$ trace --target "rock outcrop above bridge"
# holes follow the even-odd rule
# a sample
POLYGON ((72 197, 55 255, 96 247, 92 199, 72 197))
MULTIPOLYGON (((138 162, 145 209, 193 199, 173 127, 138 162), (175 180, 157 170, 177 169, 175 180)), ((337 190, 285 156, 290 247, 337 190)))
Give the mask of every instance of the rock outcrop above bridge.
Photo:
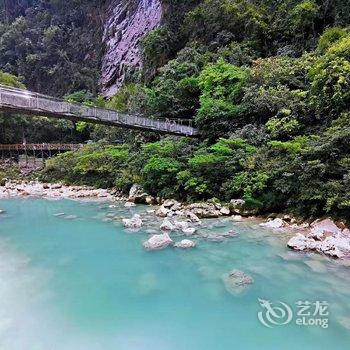
POLYGON ((112 0, 107 10, 106 22, 105 22, 103 39, 106 49, 102 62, 102 73, 101 82, 103 94, 108 97, 116 93, 123 83, 127 74, 134 69, 138 69, 142 66, 140 50, 140 41, 147 33, 159 26, 162 15, 162 8, 160 0, 134 0, 130 1, 120 0, 112 0))

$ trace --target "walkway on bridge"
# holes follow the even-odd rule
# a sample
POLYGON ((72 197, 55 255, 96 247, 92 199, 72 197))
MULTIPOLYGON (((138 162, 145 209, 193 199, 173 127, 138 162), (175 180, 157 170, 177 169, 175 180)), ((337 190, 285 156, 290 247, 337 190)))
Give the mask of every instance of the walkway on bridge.
POLYGON ((42 116, 67 119, 75 121, 82 121, 128 128, 153 131, 157 132, 177 135, 194 137, 199 135, 198 130, 192 126, 192 120, 186 126, 186 121, 179 119, 175 120, 159 119, 154 119, 141 116, 121 113, 112 110, 95 107, 91 107, 81 104, 68 102, 61 99, 24 90, 0 85, 0 111, 6 111, 37 116, 42 116))
POLYGON ((52 144, 46 143, 40 143, 38 144, 0 144, 0 153, 1 159, 9 158, 13 157, 17 159, 20 155, 24 155, 26 157, 38 157, 43 159, 51 156, 58 153, 69 151, 75 151, 79 149, 84 145, 80 144, 68 144, 56 143, 52 144))

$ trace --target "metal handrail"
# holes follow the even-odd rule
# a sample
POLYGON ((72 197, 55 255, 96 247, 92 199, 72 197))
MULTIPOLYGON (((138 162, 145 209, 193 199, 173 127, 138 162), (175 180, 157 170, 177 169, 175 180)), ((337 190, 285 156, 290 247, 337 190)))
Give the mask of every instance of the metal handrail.
POLYGON ((103 123, 107 123, 128 127, 133 127, 190 136, 197 135, 198 131, 192 126, 192 121, 187 119, 158 119, 149 118, 139 115, 135 115, 124 113, 120 113, 110 109, 105 109, 97 107, 89 107, 83 104, 68 102, 62 99, 25 90, 6 86, 0 84, 0 104, 13 109, 19 108, 21 111, 36 112, 43 114, 54 114, 58 117, 75 117, 81 120, 98 122, 103 123), (6 92, 13 101, 4 101, 6 92), (190 125, 183 125, 184 122, 188 122, 190 125), (14 101, 18 98, 21 100, 14 101))

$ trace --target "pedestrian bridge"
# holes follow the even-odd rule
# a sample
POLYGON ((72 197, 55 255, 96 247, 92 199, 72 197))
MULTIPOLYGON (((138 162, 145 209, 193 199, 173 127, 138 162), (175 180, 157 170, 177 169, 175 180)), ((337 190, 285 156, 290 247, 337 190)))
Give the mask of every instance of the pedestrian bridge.
POLYGON ((0 112, 9 112, 37 116, 41 116, 66 119, 121 127, 133 129, 153 131, 163 133, 184 136, 197 137, 198 133, 197 129, 193 127, 191 120, 171 119, 154 119, 136 115, 122 113, 112 110, 95 107, 90 107, 83 104, 68 102, 64 100, 22 89, 19 89, 0 85, 0 112))

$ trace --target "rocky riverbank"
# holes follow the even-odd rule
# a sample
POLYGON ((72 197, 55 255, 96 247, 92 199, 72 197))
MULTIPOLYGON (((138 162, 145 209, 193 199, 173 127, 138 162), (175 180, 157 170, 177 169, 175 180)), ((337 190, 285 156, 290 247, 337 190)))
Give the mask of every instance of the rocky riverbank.
POLYGON ((104 189, 96 189, 92 187, 84 186, 67 186, 61 183, 55 184, 51 184, 34 181, 16 181, 7 181, 4 186, 0 186, 0 199, 4 199, 16 197, 37 197, 49 199, 82 199, 84 198, 110 200, 126 200, 115 191, 104 189))
MULTIPOLYGON (((163 219, 160 228, 163 233, 151 238, 144 246, 148 249, 158 249, 166 247, 172 243, 166 233, 173 231, 181 232, 183 236, 193 236, 201 225, 201 220, 224 217, 234 221, 240 221, 250 219, 257 219, 255 211, 250 211, 244 208, 244 201, 239 199, 233 199, 226 206, 216 202, 204 202, 187 204, 179 202, 173 199, 162 200, 151 196, 143 192, 139 186, 135 185, 130 189, 129 198, 114 190, 101 189, 85 186, 67 186, 63 184, 51 184, 34 181, 7 181, 4 186, 0 186, 0 199, 19 197, 37 197, 49 199, 90 199, 110 201, 123 201, 126 207, 131 207, 139 203, 151 205, 149 212, 163 219)), ((341 222, 335 222, 328 218, 321 219, 311 222, 301 222, 288 215, 270 215, 268 219, 259 218, 265 221, 259 224, 265 228, 284 232, 287 236, 291 237, 287 244, 289 248, 302 252, 313 251, 336 258, 350 260, 350 230, 341 222)), ((126 227, 132 229, 139 229, 143 223, 137 214, 130 218, 125 218, 123 222, 126 227)), ((194 247, 195 243, 188 240, 177 247, 184 248, 194 247)), ((223 238, 222 237, 207 237, 213 241, 223 238)), ((227 235, 234 235, 233 231, 227 235)))

